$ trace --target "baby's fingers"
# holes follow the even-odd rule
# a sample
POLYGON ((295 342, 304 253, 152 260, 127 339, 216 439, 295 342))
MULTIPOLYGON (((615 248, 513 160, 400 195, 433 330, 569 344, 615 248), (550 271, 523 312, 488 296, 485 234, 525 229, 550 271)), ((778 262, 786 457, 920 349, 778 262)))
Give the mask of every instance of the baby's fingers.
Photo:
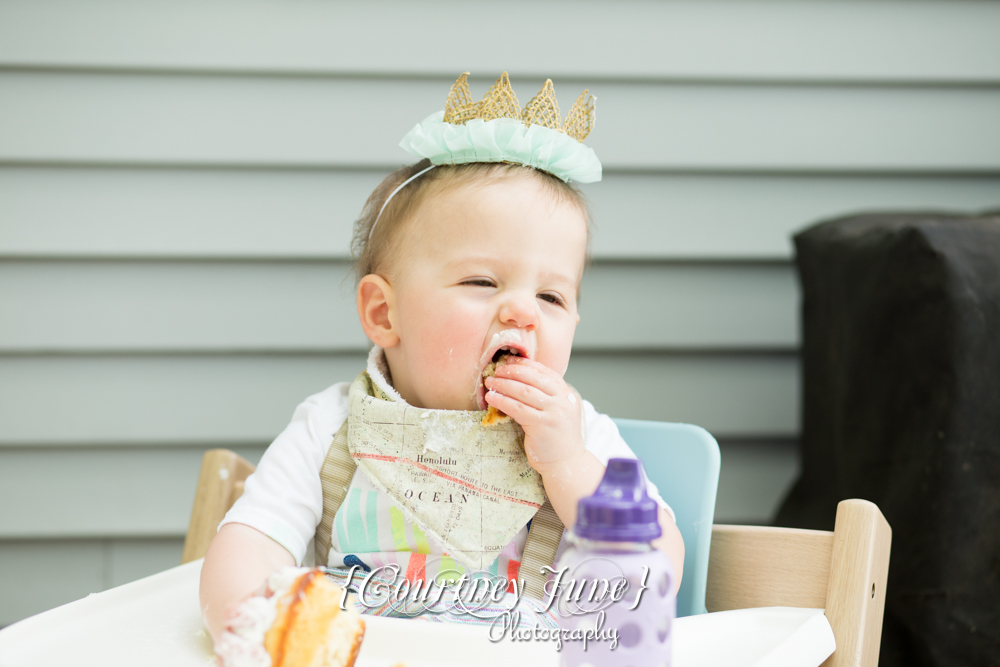
POLYGON ((545 410, 551 403, 552 397, 537 387, 518 380, 494 376, 486 381, 487 388, 495 392, 518 401, 539 410, 545 410))
POLYGON ((522 426, 536 422, 541 414, 540 411, 515 399, 495 391, 491 390, 485 394, 485 398, 486 402, 512 418, 522 426))
POLYGON ((509 363, 496 369, 496 377, 512 379, 534 387, 550 396, 562 393, 566 382, 552 370, 537 362, 520 358, 515 362, 509 363))

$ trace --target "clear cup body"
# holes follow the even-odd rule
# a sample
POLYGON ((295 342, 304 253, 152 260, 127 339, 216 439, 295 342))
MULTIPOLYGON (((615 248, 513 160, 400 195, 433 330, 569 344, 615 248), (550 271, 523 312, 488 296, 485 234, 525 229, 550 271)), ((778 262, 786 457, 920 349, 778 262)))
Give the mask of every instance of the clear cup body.
POLYGON ((671 632, 676 613, 676 598, 673 591, 674 575, 670 561, 664 553, 643 542, 611 542, 585 539, 571 534, 569 546, 556 567, 558 574, 549 581, 550 586, 558 585, 555 603, 562 628, 591 638, 587 641, 576 640, 564 641, 561 651, 561 666, 566 667, 610 667, 620 665, 667 667, 671 664, 672 649, 671 632))

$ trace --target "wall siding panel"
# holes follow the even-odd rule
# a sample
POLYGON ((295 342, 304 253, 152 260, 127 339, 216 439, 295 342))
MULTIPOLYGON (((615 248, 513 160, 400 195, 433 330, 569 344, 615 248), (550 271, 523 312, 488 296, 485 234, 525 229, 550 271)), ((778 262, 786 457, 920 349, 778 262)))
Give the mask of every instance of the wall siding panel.
MULTIPOLYGON (((178 444, 268 442, 286 426, 296 405, 307 397, 339 381, 351 381, 364 367, 364 355, 302 354, 111 355, 0 356, 0 447, 63 444, 178 444)), ((797 358, 791 353, 601 353, 575 352, 566 378, 601 411, 617 417, 697 423, 719 436, 788 436, 797 433, 797 358)))
MULTIPOLYGON (((193 447, 153 448, 86 448, 0 448, 0 506, 18 509, 0 516, 0 538, 71 538, 113 536, 151 537, 174 537, 184 533, 190 516, 203 450, 193 447), (39 483, 38 470, 45 470, 44 484, 39 483)), ((232 447, 241 454, 250 453, 259 461, 259 450, 232 447)))
POLYGON ((183 532, 180 537, 129 539, 113 539, 107 541, 108 576, 109 578, 108 587, 118 586, 176 566, 180 564, 183 550, 183 532))
POLYGON ((268 441, 288 424, 294 409, 303 399, 337 382, 353 380, 365 367, 364 354, 322 355, 305 353, 284 355, 60 355, 0 357, 0 443, 16 445, 50 444, 215 443, 226 446, 251 441, 268 441))
MULTIPOLYGON (((121 584, 148 559, 167 567, 180 562, 178 542, 186 532, 204 446, 120 446, 116 447, 39 447, 0 450, 2 491, 0 501, 18 503, 18 516, 0 516, 0 548, 14 548, 15 540, 53 545, 60 540, 107 539, 106 574, 121 584), (45 486, 32 482, 29 475, 37 469, 45 469, 47 476, 45 486), (177 551, 168 559, 163 553, 177 551)), ((797 451, 793 440, 767 439, 722 439, 722 483, 717 506, 718 520, 763 523, 770 519, 798 471, 797 451)), ((266 448, 266 443, 231 448, 256 466, 266 448)))
POLYGON ((797 355, 774 353, 685 354, 620 352, 615 354, 599 353, 574 354, 566 379, 601 411, 615 417, 699 424, 718 437, 787 437, 798 433, 799 421, 798 379, 799 369, 797 355))
POLYGON ((106 589, 109 583, 106 575, 105 546, 101 540, 0 540, 0 608, 0 626, 12 623, 26 617, 106 589), (70 576, 54 576, 54 573, 66 573, 72 571, 70 576))
MULTIPOLYGON (((179 564, 184 540, 175 536, 170 538, 118 539, 69 538, 12 540, 0 537, 0 614, 0 627, 97 592, 166 570, 179 564)), ((65 498, 70 503, 75 499, 65 498)))
MULTIPOLYGON (((442 108, 449 79, 315 78, 162 74, 55 72, 0 70, 0 161, 164 164, 269 165, 325 167, 388 167, 406 159, 396 142, 420 119, 442 108)), ((601 95, 601 123, 588 140, 607 169, 791 170, 808 171, 999 171, 1000 163, 1000 87, 903 87, 655 83, 606 82, 595 88, 601 95)), ((543 81, 514 80, 525 101, 539 89, 543 81)), ((569 80, 559 83, 572 99, 590 82, 569 80)), ((486 92, 491 80, 475 81, 474 96, 486 92)))
POLYGON ((531 15, 536 26, 553 26, 541 47, 535 30, 511 31, 507 22, 497 21, 493 6, 436 0, 415 5, 406 2, 297 4, 239 0, 215 0, 209 3, 156 2, 135 6, 130 3, 21 0, 0 6, 0 61, 37 67, 74 65, 86 68, 101 68, 366 74, 403 73, 413 76, 453 75, 456 65, 453 40, 427 40, 426 35, 464 35, 475 25, 478 39, 503 45, 495 49, 471 49, 461 54, 461 65, 475 72, 509 70, 544 76, 578 76, 609 78, 787 79, 817 81, 1000 81, 1000 47, 995 39, 1000 9, 992 2, 870 2, 816 1, 805 3, 774 1, 637 2, 587 3, 568 13, 563 3, 514 0, 504 4, 511 16, 531 15), (588 49, 580 51, 580 39, 587 39, 588 49))
MULTIPOLYGON (((0 263, 0 283, 10 287, 0 293, 0 351, 23 353, 37 351, 192 350, 365 351, 369 345, 358 322, 350 265, 344 262, 130 261, 8 261, 0 263)), ((582 284, 581 321, 574 344, 577 350, 658 349, 793 349, 797 344, 797 287, 789 264, 718 263, 694 264, 607 262, 593 265, 582 284)))
POLYGON ((732 441, 724 440, 720 442, 721 456, 721 465, 715 517, 715 523, 757 524, 768 525, 772 523, 782 502, 799 475, 800 465, 797 443, 793 440, 732 441))
MULTIPOLYGON (((351 228, 367 196, 387 171, 324 169, 242 169, 15 166, 0 164, 0 257, 47 257, 343 259, 349 255, 351 228)), ((583 186, 597 226, 592 250, 597 259, 775 260, 792 257, 791 233, 812 221, 864 209, 907 210, 942 208, 970 211, 1000 205, 1000 176, 889 175, 607 172, 601 183, 583 186)))

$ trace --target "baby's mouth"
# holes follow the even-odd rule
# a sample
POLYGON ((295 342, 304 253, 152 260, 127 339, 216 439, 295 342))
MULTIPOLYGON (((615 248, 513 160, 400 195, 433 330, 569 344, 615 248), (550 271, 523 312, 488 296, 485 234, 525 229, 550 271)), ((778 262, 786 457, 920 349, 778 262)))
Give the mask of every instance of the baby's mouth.
POLYGON ((510 357, 527 357, 524 351, 515 346, 507 345, 503 345, 497 349, 483 369, 480 375, 476 395, 476 400, 477 404, 481 410, 487 410, 489 406, 484 398, 487 391, 485 384, 485 378, 494 376, 498 368, 506 363, 510 357))

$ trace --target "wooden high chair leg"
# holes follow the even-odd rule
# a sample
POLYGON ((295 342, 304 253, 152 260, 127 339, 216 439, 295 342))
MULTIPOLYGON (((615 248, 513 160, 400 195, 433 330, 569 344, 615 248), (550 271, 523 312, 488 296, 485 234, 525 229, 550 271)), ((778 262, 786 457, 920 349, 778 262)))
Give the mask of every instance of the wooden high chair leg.
POLYGON ((876 505, 868 501, 852 499, 838 503, 834 535, 834 541, 826 599, 825 612, 836 637, 836 651, 825 663, 823 667, 875 667, 878 662, 892 530, 876 505))

